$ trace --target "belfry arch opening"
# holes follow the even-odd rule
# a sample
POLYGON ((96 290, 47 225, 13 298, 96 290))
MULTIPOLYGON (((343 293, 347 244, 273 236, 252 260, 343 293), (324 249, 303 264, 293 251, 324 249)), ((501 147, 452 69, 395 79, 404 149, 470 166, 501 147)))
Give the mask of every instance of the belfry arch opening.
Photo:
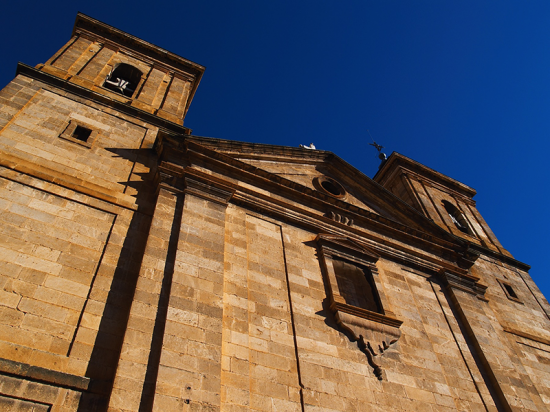
POLYGON ((114 67, 110 74, 106 78, 103 86, 108 89, 130 98, 134 93, 136 88, 140 81, 142 76, 142 72, 134 66, 124 63, 120 63, 114 67))
POLYGON ((463 232, 469 235, 474 235, 465 217, 456 206, 445 200, 443 200, 442 203, 451 219, 457 228, 463 232))

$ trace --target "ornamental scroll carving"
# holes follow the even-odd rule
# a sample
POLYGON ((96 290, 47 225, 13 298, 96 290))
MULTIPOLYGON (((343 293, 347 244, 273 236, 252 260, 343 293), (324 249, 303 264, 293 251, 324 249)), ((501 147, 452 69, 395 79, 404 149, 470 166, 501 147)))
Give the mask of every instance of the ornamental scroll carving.
POLYGON ((380 283, 377 269, 375 264, 379 257, 376 253, 351 240, 344 237, 334 235, 320 234, 316 239, 322 264, 330 310, 333 314, 338 325, 348 336, 352 341, 356 341, 360 350, 365 353, 376 377, 382 380, 382 370, 376 359, 401 337, 400 326, 403 322, 396 319, 393 313, 387 309, 386 297, 380 283))

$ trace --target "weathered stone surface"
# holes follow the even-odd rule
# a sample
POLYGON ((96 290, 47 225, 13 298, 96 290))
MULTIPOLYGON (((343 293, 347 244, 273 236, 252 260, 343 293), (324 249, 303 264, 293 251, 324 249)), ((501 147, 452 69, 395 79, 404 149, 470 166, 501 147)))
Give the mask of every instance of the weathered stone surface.
POLYGON ((550 306, 527 273, 528 266, 511 258, 476 209, 473 189, 401 155, 393 154, 372 180, 330 152, 194 137, 182 122, 205 68, 80 14, 71 39, 48 62, 35 68, 19 64, 18 75, 0 94, 0 409, 14 411, 318 411, 544 411, 550 404, 550 306), (104 83, 122 63, 137 69, 131 90, 113 88, 104 83))

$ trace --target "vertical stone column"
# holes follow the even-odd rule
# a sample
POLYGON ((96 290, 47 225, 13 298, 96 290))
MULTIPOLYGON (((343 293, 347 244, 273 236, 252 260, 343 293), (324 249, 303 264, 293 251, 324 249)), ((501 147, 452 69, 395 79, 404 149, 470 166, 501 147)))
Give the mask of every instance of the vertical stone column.
POLYGON ((473 357, 482 375, 494 401, 499 411, 540 410, 546 410, 539 394, 526 373, 522 373, 521 363, 514 359, 516 355, 511 347, 501 327, 488 304, 478 297, 474 285, 468 285, 452 274, 444 273, 442 278, 446 284, 446 296, 453 313, 472 352, 473 357))
POLYGON ((68 73, 72 76, 80 73, 93 58, 100 52, 104 45, 103 43, 96 41, 89 46, 75 61, 68 69, 68 73))
POLYGON ((163 102, 167 93, 167 91, 172 81, 175 72, 170 72, 165 74, 163 79, 158 88, 151 104, 155 109, 159 109, 163 102))
POLYGON ((160 356, 153 409, 157 411, 170 411, 183 410, 188 404, 191 410, 219 410, 220 403, 221 355, 223 300, 225 227, 226 208, 231 192, 194 179, 186 176, 185 199, 183 209, 174 269, 160 356))
POLYGON ((224 302, 222 344, 222 368, 221 411, 247 411, 250 405, 249 325, 248 305, 248 249, 245 210, 235 207, 231 207, 227 215, 224 291, 224 302))
POLYGON ((189 93, 191 86, 191 82, 186 80, 183 84, 183 89, 178 105, 177 109, 176 116, 180 118, 183 118, 185 114, 185 110, 187 106, 187 104, 189 93))
POLYGON ((248 316, 249 328, 249 343, 250 408, 255 410, 297 412, 302 410, 298 372, 291 306, 282 232, 279 224, 248 215, 246 219, 247 246, 248 252, 248 288, 249 310, 248 316))
POLYGON ((159 329, 158 323, 162 321, 162 305, 163 291, 166 295, 166 285, 162 283, 171 270, 169 259, 169 253, 177 239, 173 238, 179 233, 178 211, 183 196, 161 187, 158 195, 150 230, 134 295, 114 383, 109 406, 110 410, 127 411, 138 411, 141 403, 149 401, 143 397, 150 391, 147 387, 146 376, 151 374, 151 368, 155 368, 151 358, 155 334, 159 329))

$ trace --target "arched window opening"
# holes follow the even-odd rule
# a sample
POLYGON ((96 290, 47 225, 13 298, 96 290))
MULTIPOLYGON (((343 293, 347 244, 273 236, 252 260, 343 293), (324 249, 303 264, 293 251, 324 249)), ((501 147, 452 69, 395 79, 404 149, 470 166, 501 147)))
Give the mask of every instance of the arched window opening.
POLYGON ((132 96, 142 76, 142 72, 135 67, 125 63, 120 63, 113 69, 106 79, 103 86, 108 89, 128 97, 132 96))
POLYGON ((473 235, 473 233, 468 224, 464 216, 458 209, 458 208, 449 202, 444 200, 442 203, 451 219, 457 228, 466 234, 473 235))

